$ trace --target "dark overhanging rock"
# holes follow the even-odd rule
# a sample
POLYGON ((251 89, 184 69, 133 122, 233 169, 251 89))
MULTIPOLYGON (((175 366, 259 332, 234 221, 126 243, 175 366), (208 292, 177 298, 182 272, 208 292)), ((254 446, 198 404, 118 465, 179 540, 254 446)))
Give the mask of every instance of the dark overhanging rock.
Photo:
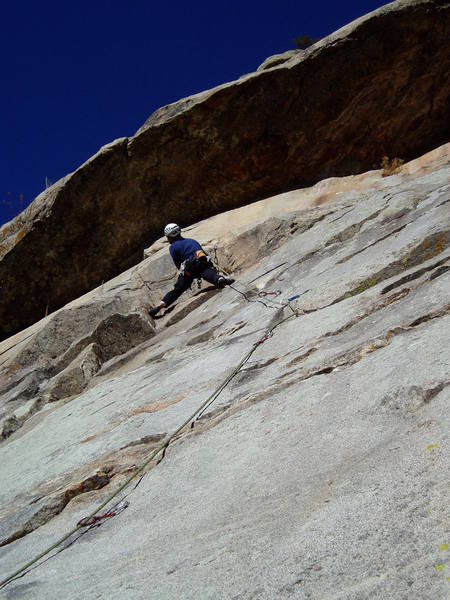
POLYGON ((24 213, 0 230, 0 280, 3 286, 0 301, 0 339, 10 335, 123 270, 139 260, 143 245, 159 234, 165 222, 176 219, 183 225, 270 195, 311 184, 326 177, 353 174, 378 165, 383 155, 411 159, 449 139, 450 54, 447 39, 450 23, 450 5, 445 2, 414 0, 395 2, 351 24, 280 65, 160 109, 144 125, 133 138, 116 140, 41 196, 24 213))

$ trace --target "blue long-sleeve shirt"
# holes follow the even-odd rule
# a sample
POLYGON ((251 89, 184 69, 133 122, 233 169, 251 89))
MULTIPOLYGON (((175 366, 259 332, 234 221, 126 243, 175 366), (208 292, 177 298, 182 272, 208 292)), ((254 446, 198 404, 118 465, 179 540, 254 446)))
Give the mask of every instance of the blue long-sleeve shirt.
POLYGON ((200 244, 196 240, 187 238, 182 238, 171 243, 169 249, 171 255, 177 269, 180 269, 182 263, 186 260, 193 258, 198 250, 203 250, 200 244))

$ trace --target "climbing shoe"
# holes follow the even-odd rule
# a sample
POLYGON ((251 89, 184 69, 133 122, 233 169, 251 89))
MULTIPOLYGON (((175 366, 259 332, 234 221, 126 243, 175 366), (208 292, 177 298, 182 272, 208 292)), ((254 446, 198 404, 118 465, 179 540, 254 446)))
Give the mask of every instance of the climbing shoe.
POLYGON ((235 281, 236 280, 232 278, 228 278, 221 276, 220 276, 216 283, 217 287, 222 289, 223 288, 228 285, 232 285, 235 281))
POLYGON ((161 309, 159 307, 155 307, 149 310, 149 314, 153 319, 156 316, 161 309))

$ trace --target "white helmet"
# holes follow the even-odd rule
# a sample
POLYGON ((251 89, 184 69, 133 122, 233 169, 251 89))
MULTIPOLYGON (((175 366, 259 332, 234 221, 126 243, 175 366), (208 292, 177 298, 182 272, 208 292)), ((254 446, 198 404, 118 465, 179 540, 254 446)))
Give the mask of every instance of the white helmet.
POLYGON ((181 234, 181 228, 175 223, 170 223, 165 226, 164 231, 164 235, 168 238, 174 238, 181 234))

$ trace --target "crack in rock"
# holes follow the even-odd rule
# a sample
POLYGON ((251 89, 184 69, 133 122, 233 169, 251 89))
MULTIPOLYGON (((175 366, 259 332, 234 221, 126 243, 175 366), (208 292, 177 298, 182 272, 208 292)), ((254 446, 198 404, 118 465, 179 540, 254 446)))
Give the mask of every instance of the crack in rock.
POLYGON ((444 230, 429 235, 401 257, 373 274, 368 278, 360 282, 354 287, 340 296, 329 305, 338 303, 345 299, 362 293, 384 280, 393 277, 406 268, 411 268, 428 260, 434 255, 441 253, 448 245, 450 237, 450 230, 444 230))
POLYGON ((303 361, 317 351, 318 349, 317 347, 313 347, 311 348, 305 352, 294 358, 287 364, 289 365, 293 365, 298 364, 298 363, 303 361))
POLYGON ((360 231, 364 225, 371 221, 376 219, 384 210, 384 205, 382 208, 375 211, 368 216, 357 223, 352 224, 331 238, 327 241, 324 247, 325 248, 336 243, 343 243, 356 236, 360 231))
MULTIPOLYGON (((42 506, 24 523, 14 531, 2 539, 0 539, 0 547, 5 546, 21 538, 34 531, 62 512, 69 502, 76 497, 91 491, 100 489, 107 485, 112 477, 112 472, 100 471, 89 477, 68 488, 62 492, 45 498, 42 506)), ((32 501, 35 503, 42 500, 42 498, 32 501)))
MULTIPOLYGON (((101 321, 90 334, 76 341, 57 361, 21 374, 9 382, 5 391, 13 391, 3 399, 7 402, 19 400, 22 402, 15 412, 0 423, 1 431, 0 440, 4 440, 15 432, 48 401, 53 401, 75 396, 83 391, 101 367, 104 362, 124 353, 145 341, 155 333, 153 325, 139 313, 132 313, 125 315, 114 313, 101 321), (38 396, 34 401, 32 407, 23 406, 23 400, 38 396)), ((36 347, 25 349, 21 360, 26 362, 27 358, 35 352, 36 347)))
MULTIPOLYGON (((382 289, 381 294, 385 294, 405 283, 412 281, 420 277, 425 273, 432 270, 442 265, 448 261, 448 257, 447 257, 437 262, 426 266, 416 270, 404 276, 382 289)), ((440 274, 430 276, 430 280, 442 274, 447 271, 450 267, 446 266, 440 274)))
POLYGON ((428 388, 424 388, 420 386, 414 386, 403 387, 396 391, 383 397, 380 403, 380 407, 388 412, 393 412, 406 416, 417 411, 425 405, 430 403, 435 397, 449 385, 450 381, 445 381, 428 388))
MULTIPOLYGON (((408 325, 392 328, 383 336, 371 341, 356 349, 337 357, 332 364, 311 371, 297 378, 286 381, 286 376, 293 372, 287 373, 271 387, 259 393, 249 396, 242 401, 219 407, 202 416, 201 427, 197 427, 195 431, 196 435, 214 426, 237 411, 269 397, 274 393, 315 376, 330 374, 338 367, 345 367, 353 365, 361 360, 367 355, 387 346, 395 336, 402 334, 426 322, 450 314, 450 304, 442 309, 416 319, 408 325)), ((46 497, 43 504, 32 517, 14 531, 0 541, 0 546, 4 546, 28 534, 47 522, 56 515, 60 514, 73 498, 94 490, 98 490, 109 484, 113 476, 129 472, 136 467, 136 456, 131 464, 117 466, 105 465, 103 469, 60 492, 46 497)), ((145 456, 148 452, 148 445, 153 446, 161 441, 167 435, 163 433, 143 437, 122 447, 120 451, 136 448, 140 448, 140 454, 145 456)), ((442 382, 425 390, 413 388, 420 400, 418 407, 428 403, 444 389, 448 382, 442 382)), ((397 394, 396 399, 386 398, 382 405, 389 409, 396 410, 397 394)), ((171 442, 173 443, 191 434, 191 431, 182 432, 171 442)), ((317 349, 312 348, 302 356, 303 360, 317 349)), ((42 496, 31 502, 36 503, 42 500, 42 496)), ((276 359, 270 359, 264 364, 269 364, 276 359)), ((259 368, 265 365, 259 364, 254 368, 259 368)), ((292 360, 298 361, 301 357, 292 360)))
POLYGON ((450 314, 450 304, 446 307, 419 318, 407 325, 390 328, 385 335, 376 338, 368 342, 357 348, 339 355, 333 360, 332 364, 311 370, 304 374, 285 381, 286 377, 295 373, 296 369, 285 372, 281 379, 280 377, 269 390, 284 389, 298 383, 319 375, 329 374, 337 368, 342 368, 351 366, 362 360, 366 356, 380 349, 384 348, 391 343, 394 337, 407 332, 422 324, 430 321, 450 314))
POLYGON ((407 223, 391 231, 385 235, 351 254, 339 260, 336 264, 342 264, 350 260, 359 254, 360 254, 368 249, 405 229, 409 223, 407 223))
POLYGON ((38 397, 23 404, 10 416, 0 422, 1 429, 0 438, 0 442, 6 439, 22 427, 25 422, 42 408, 46 401, 45 397, 38 397))

